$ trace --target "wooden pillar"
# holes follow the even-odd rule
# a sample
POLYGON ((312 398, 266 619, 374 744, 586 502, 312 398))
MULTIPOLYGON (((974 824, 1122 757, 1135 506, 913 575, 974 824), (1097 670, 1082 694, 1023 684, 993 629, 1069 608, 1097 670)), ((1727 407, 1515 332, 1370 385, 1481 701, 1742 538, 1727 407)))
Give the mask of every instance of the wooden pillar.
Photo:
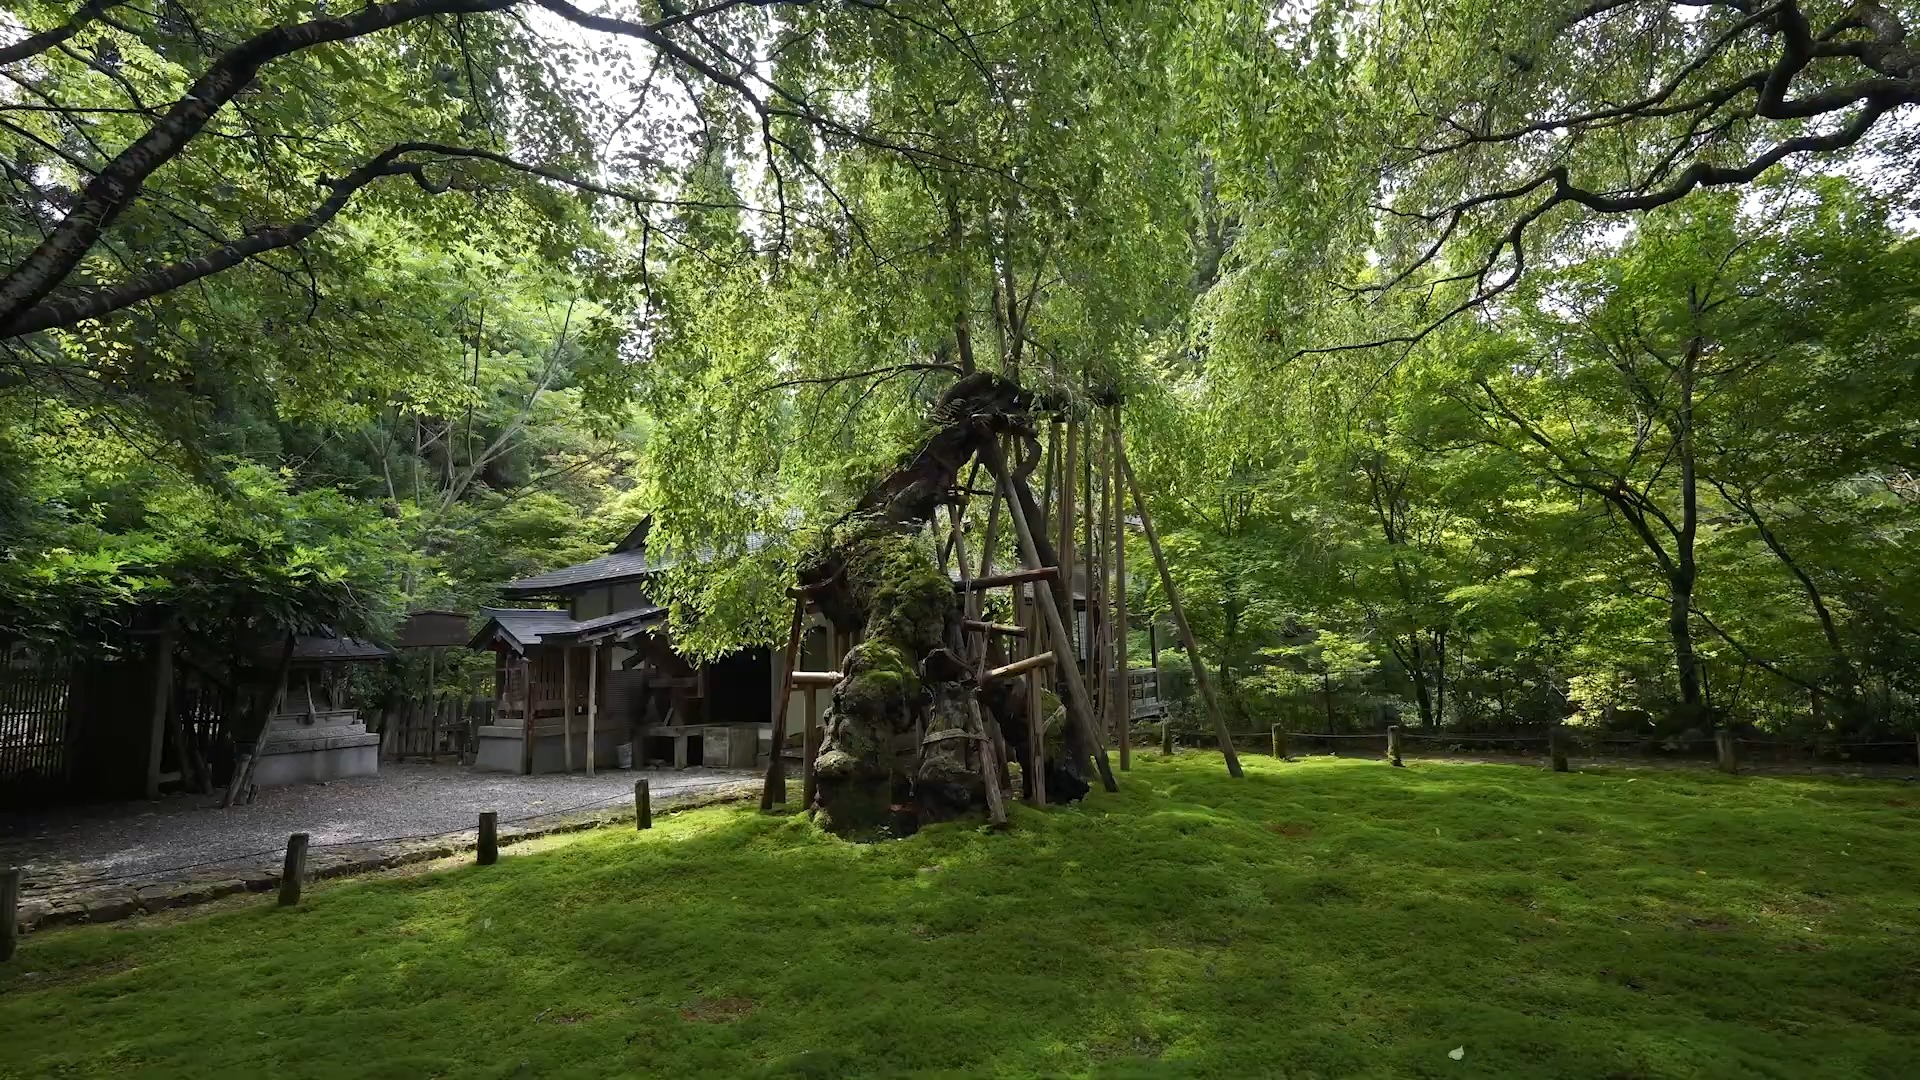
POLYGON ((1393 767, 1404 767, 1401 754, 1401 738, 1402 730, 1399 725, 1390 725, 1387 730, 1388 742, 1387 753, 1393 767))
POLYGON ((1163 756, 1172 756, 1175 752, 1175 745, 1170 720, 1163 718, 1160 723, 1161 747, 1163 756))
MULTIPOLYGON (((1129 640, 1130 622, 1127 604, 1126 531, 1125 513, 1116 476, 1114 485, 1114 612, 1119 714, 1119 763, 1122 771, 1130 771, 1131 743, 1132 684, 1129 666, 1129 640)), ((1111 436, 1116 463, 1122 442, 1118 409, 1116 405, 1111 436)))
POLYGON ((799 647, 807 603, 804 596, 795 600, 783 662, 774 679, 774 698, 771 709, 772 739, 769 762, 765 776, 760 806, 762 811, 770 811, 776 803, 786 803, 786 787, 782 754, 786 737, 788 704, 791 693, 791 674, 797 664, 799 647))
POLYGON ((573 772, 574 764, 571 742, 572 718, 574 711, 575 699, 572 693, 571 672, 571 655, 574 650, 572 645, 562 647, 562 699, 564 759, 564 768, 569 773, 573 772))
MULTIPOLYGON (((170 624, 152 636, 151 690, 148 753, 144 783, 145 796, 151 800, 159 795, 163 749, 167 739, 166 728, 172 691, 173 673, 173 630, 170 624)), ((187 767, 183 759, 181 765, 183 776, 187 767)), ((264 728, 260 739, 265 737, 264 728)))
POLYGON ((1191 667, 1231 776, 1239 779, 1243 773, 1219 707, 1205 664, 1194 639, 1143 494, 1122 447, 1119 454, 1120 470, 1129 488, 1176 625, 1191 662, 1191 667))
MULTIPOLYGON (((1105 791, 1118 791, 1109 761, 1094 729, 1087 690, 1076 664, 1069 663, 1056 666, 1063 672, 1069 693, 1069 715, 1094 755, 1096 767, 1105 791)), ((990 442, 983 449, 1002 496, 1008 503, 1009 517, 1014 526, 1022 557, 1029 569, 1042 569, 1037 548, 1024 513, 1012 486, 1013 481, 998 445, 990 442)), ((1051 588, 1036 591, 1050 636, 1055 641, 1071 641, 1065 630, 1051 588)))
POLYGON ((523 689, 522 702, 523 732, 523 752, 522 775, 533 775, 535 730, 534 719, 533 694, 530 659, 522 654, 517 660, 523 689))
POLYGON ((652 827, 652 818, 650 806, 650 796, 649 781, 643 777, 635 782, 634 793, 636 820, 636 826, 638 830, 646 830, 652 827))
POLYGON ((600 681, 598 677, 602 654, 600 642, 595 641, 589 651, 589 675, 585 757, 587 777, 594 777, 596 769, 596 727, 600 681))
POLYGON ((439 724, 439 712, 437 708, 437 662, 441 649, 436 646, 429 651, 429 668, 426 698, 429 717, 429 738, 428 755, 430 763, 437 763, 439 724))

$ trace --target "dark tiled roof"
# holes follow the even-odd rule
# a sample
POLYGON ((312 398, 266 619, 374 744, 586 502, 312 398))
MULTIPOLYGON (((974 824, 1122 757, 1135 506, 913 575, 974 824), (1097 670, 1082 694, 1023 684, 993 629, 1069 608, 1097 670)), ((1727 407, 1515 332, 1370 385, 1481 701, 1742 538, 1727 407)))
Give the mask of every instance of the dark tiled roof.
POLYGON ((576 621, 563 609, 482 608, 479 613, 484 623, 470 644, 474 648, 482 648, 497 636, 504 637, 518 652, 531 645, 579 642, 598 637, 610 636, 621 630, 653 623, 665 618, 667 609, 656 606, 646 606, 587 620, 576 621))
POLYGON ((501 588, 502 594, 509 597, 523 597, 566 592, 639 579, 663 569, 665 564, 651 563, 645 551, 617 551, 611 554, 583 563, 512 581, 501 588))
MULTIPOLYGON (((296 637, 292 660, 312 663, 369 661, 383 659, 391 655, 388 650, 374 643, 346 636, 301 635, 296 637)), ((270 658, 277 661, 279 649, 267 650, 275 654, 270 658)))

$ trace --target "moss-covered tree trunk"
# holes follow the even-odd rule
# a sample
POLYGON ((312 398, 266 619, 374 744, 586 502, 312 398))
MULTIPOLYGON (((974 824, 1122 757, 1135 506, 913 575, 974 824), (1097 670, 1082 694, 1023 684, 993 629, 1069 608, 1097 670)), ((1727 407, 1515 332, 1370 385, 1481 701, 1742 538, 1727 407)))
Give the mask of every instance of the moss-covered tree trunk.
POLYGON ((835 687, 815 762, 817 821, 842 836, 880 835, 903 815, 916 822, 944 820, 984 812, 986 775, 982 767, 985 708, 979 702, 961 628, 962 603, 939 563, 927 529, 938 507, 954 498, 961 471, 988 441, 1008 436, 1034 443, 1030 399, 1017 385, 985 373, 964 377, 947 392, 932 416, 937 426, 917 452, 907 457, 831 531, 822 550, 801 569, 800 578, 828 618, 844 631, 860 631, 862 640, 845 658, 842 681, 835 687))

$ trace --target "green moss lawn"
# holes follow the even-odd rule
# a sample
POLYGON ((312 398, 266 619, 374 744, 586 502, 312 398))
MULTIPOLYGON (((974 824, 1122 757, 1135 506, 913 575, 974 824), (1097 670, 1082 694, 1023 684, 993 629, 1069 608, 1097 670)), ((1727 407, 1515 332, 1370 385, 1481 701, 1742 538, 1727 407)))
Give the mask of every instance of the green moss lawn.
POLYGON ((1900 783, 1610 771, 1557 775, 1526 767, 1251 759, 1245 781, 1228 781, 1216 755, 1139 760, 1120 794, 1044 815, 1021 809, 1011 835, 947 826, 901 842, 859 847, 822 837, 804 821, 721 806, 664 818, 652 833, 604 829, 478 867, 316 888, 299 910, 275 911, 268 896, 207 916, 34 934, 0 974, 0 1077, 1045 1076, 1827 1077, 1920 1075, 1920 788, 1900 783))

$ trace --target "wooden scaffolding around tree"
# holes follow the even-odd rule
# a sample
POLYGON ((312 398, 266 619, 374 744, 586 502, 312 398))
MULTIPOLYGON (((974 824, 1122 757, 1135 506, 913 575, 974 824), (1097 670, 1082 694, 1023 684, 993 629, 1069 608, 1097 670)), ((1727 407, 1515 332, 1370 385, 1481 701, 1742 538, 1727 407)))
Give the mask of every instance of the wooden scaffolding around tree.
MULTIPOLYGON (((1008 458, 1022 444, 1020 423, 972 441, 963 457, 939 461, 945 481, 930 499, 921 491, 923 515, 906 515, 905 527, 936 536, 941 572, 950 576, 961 607, 955 646, 970 722, 962 729, 913 731, 905 752, 921 751, 934 740, 966 740, 984 782, 985 809, 994 824, 1006 823, 1010 759, 1022 761, 1022 796, 1036 807, 1047 802, 1049 761, 1043 701, 1050 689, 1062 699, 1060 744, 1069 775, 1097 775, 1106 791, 1118 790, 1107 750, 1117 749, 1121 772, 1131 766, 1127 564, 1129 526, 1137 523, 1231 776, 1243 775, 1144 494, 1126 453, 1119 399, 1090 396, 1057 402, 1048 414, 1044 454, 1032 418, 1026 418, 1026 455, 1015 468, 1008 458), (984 709, 979 702, 1017 681, 1018 723, 1002 709, 984 709), (1021 569, 996 573, 994 562, 1003 542, 1012 548, 1021 569), (1037 500, 1027 481, 1044 459, 1042 496, 1037 500), (1020 729, 1017 745, 1010 745, 1003 727, 1020 729), (992 486, 978 488, 983 469, 992 486)), ((841 695, 850 680, 841 662, 858 642, 858 631, 831 629, 832 671, 797 670, 802 632, 830 581, 805 581, 789 590, 793 608, 774 709, 774 747, 787 741, 785 702, 799 689, 806 701, 802 748, 802 804, 813 808, 817 796, 816 759, 822 748, 815 704, 821 688, 841 695)), ((785 762, 777 751, 769 760, 762 796, 763 810, 787 802, 785 762)), ((928 448, 877 488, 897 500, 914 489, 896 479, 912 467, 921 467, 952 424, 929 440, 928 448)))

